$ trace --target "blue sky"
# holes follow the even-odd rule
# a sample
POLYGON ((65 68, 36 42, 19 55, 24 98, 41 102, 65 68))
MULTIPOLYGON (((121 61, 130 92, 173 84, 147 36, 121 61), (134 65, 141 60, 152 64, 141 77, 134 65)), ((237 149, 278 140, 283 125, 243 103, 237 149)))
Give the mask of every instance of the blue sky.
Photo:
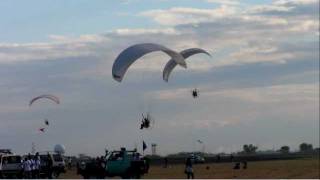
MULTIPOLYGON (((214 8, 218 6, 216 3, 211 3, 204 1, 185 0, 179 1, 161 1, 153 0, 149 1, 131 0, 109 1, 101 0, 97 0, 93 2, 88 0, 78 0, 62 1, 64 0, 50 1, 45 0, 43 1, 35 0, 27 1, 3 0, 0 5, 0 32, 0 42, 29 42, 44 41, 48 40, 48 35, 55 34, 73 36, 77 36, 83 34, 89 34, 102 33, 121 28, 143 28, 158 27, 158 25, 147 18, 136 15, 140 12, 152 9, 164 9, 172 7, 210 8, 214 8)), ((252 4, 261 4, 269 1, 257 1, 247 0, 241 2, 252 4)))
POLYGON ((234 0, 155 0, 87 1, 82 0, 72 1, 19 1, 5 0, 0 3, 0 92, 0 145, 10 148, 19 153, 30 152, 32 141, 36 144, 38 150, 48 150, 58 143, 65 144, 68 154, 88 153, 93 156, 104 152, 104 148, 114 149, 124 146, 132 148, 144 139, 148 144, 157 143, 160 155, 181 151, 190 151, 202 149, 195 144, 195 140, 200 139, 206 143, 206 152, 232 152, 240 150, 243 144, 250 143, 258 145, 260 149, 278 148, 282 145, 288 145, 295 150, 301 142, 307 142, 319 147, 319 21, 319 0, 309 0, 240 1, 234 0), (187 60, 188 69, 177 68, 172 74, 168 84, 162 81, 162 69, 168 59, 166 55, 159 52, 148 54, 130 68, 121 84, 112 79, 111 70, 113 61, 122 50, 133 44, 143 42, 159 43, 177 51, 195 47, 206 49, 212 54, 212 58, 202 55, 193 56, 187 60), (31 108, 27 106, 30 99, 35 96, 48 93, 58 95, 62 103, 57 106, 47 101, 40 101, 31 108), (140 113, 150 111, 155 119, 155 126, 152 130, 139 131, 140 113), (45 133, 39 133, 37 129, 43 126, 43 118, 48 118, 51 125, 45 133), (194 100, 190 95, 190 90, 196 87, 200 90, 200 97, 194 100))

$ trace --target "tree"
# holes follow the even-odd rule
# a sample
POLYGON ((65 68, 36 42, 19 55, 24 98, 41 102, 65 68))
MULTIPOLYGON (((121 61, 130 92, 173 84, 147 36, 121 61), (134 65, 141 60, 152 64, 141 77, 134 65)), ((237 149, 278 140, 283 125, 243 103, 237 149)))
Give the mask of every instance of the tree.
POLYGON ((288 146, 282 146, 279 151, 284 154, 286 154, 290 152, 290 147, 288 146))
POLYGON ((311 152, 313 149, 313 145, 312 144, 302 143, 301 143, 299 147, 300 147, 300 152, 311 152))
POLYGON ((251 144, 247 145, 246 143, 244 146, 243 144, 243 152, 247 154, 253 154, 257 152, 255 151, 259 148, 258 147, 251 144))

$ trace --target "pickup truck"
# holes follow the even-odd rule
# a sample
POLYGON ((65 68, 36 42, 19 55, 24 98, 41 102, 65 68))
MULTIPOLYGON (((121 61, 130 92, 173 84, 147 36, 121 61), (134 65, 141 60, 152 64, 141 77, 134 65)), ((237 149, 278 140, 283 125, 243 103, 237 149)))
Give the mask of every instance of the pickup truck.
POLYGON ((83 161, 79 163, 78 169, 78 173, 80 174, 85 178, 90 178, 92 177, 97 178, 101 178, 119 176, 122 178, 133 178, 137 179, 147 173, 149 168, 148 161, 140 156, 135 150, 131 151, 126 150, 126 149, 122 147, 120 151, 114 151, 108 154, 105 160, 93 160, 85 162, 83 161))
POLYGON ((144 175, 144 174, 148 172, 148 167, 149 167, 148 163, 146 159, 140 157, 140 155, 135 151, 137 150, 129 151, 128 151, 123 148, 119 151, 113 151, 107 159, 105 168, 107 173, 107 176, 111 177, 115 176, 119 176, 123 178, 135 178, 137 179, 144 175))

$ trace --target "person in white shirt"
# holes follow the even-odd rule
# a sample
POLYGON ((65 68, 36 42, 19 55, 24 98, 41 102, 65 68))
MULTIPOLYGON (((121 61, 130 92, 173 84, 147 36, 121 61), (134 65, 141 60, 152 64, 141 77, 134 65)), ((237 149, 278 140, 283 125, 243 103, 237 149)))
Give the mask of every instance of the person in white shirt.
POLYGON ((31 177, 31 164, 30 157, 26 158, 25 158, 23 163, 24 177, 26 179, 30 179, 31 177))
POLYGON ((30 156, 31 168, 31 176, 33 180, 35 177, 35 163, 34 158, 31 158, 30 156))

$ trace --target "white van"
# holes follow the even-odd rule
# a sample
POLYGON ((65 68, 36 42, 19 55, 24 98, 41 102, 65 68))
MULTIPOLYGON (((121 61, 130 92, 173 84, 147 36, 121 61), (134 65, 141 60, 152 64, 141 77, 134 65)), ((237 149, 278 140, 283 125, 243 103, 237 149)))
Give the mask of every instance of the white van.
POLYGON ((20 155, 8 154, 1 154, 0 157, 0 178, 22 178, 23 173, 22 164, 22 158, 20 155))

